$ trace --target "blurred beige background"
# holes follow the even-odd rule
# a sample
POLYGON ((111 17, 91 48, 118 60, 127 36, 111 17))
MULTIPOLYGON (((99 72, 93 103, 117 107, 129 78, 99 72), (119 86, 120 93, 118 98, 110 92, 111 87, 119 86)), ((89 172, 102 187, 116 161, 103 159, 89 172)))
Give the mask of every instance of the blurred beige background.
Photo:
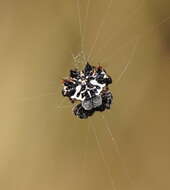
POLYGON ((18 0, 0 0, 0 83, 1 87, 0 116, 0 189, 5 190, 106 190, 151 190, 170 189, 170 121, 169 117, 170 109, 170 6, 169 0, 127 0, 114 1, 111 7, 107 11, 108 1, 101 0, 80 1, 81 24, 83 29, 84 51, 88 54, 93 46, 92 56, 94 65, 100 64, 104 66, 114 80, 118 79, 123 68, 129 63, 128 69, 117 83, 111 87, 115 100, 111 110, 104 113, 97 113, 91 118, 87 120, 79 120, 73 116, 69 102, 62 97, 60 92, 61 88, 60 80, 67 75, 70 68, 74 67, 71 55, 79 52, 81 43, 76 0, 67 1, 63 0, 34 1, 18 0), (108 128, 117 141, 112 141, 108 128), (89 1, 88 17, 86 17, 88 3, 89 1), (96 130, 97 140, 95 135, 94 130, 96 130), (98 38, 95 44, 96 34, 98 38))

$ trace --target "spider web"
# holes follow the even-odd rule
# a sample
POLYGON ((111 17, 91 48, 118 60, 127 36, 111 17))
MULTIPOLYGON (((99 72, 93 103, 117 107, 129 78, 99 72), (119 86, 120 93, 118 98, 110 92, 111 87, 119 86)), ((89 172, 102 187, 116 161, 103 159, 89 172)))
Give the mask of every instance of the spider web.
MULTIPOLYGON (((101 53, 105 54, 104 49, 108 48, 110 43, 116 38, 116 34, 111 30, 109 34, 102 47, 98 43, 102 37, 102 32, 109 23, 107 23, 110 16, 110 13, 114 5, 112 0, 109 0, 104 3, 103 13, 98 24, 97 31, 95 32, 95 36, 90 45, 85 45, 86 40, 88 36, 86 38, 86 32, 88 32, 88 23, 90 18, 90 8, 93 1, 89 0, 81 5, 80 0, 76 0, 75 4, 77 8, 77 19, 79 24, 80 38, 80 51, 77 55, 73 54, 74 63, 73 64, 74 67, 81 68, 86 62, 86 60, 95 62, 97 55, 101 53), (82 10, 84 10, 84 18, 82 15, 82 10), (85 57, 87 52, 87 58, 85 57)), ((117 190, 121 190, 119 182, 116 179, 116 174, 112 171, 114 170, 113 163, 114 159, 109 159, 107 155, 106 157, 103 145, 98 134, 98 127, 101 127, 102 127, 110 141, 111 148, 109 149, 110 153, 113 157, 118 157, 120 169, 120 173, 126 178, 129 184, 128 189, 134 189, 134 181, 133 181, 121 152, 119 145, 113 133, 113 125, 110 124, 109 118, 112 117, 113 111, 109 111, 101 115, 102 121, 102 125, 98 126, 93 118, 90 118, 87 125, 87 133, 85 137, 85 146, 89 146, 89 133, 93 134, 93 136, 96 142, 96 146, 98 150, 98 154, 102 161, 105 168, 107 177, 110 184, 110 189, 117 190)), ((111 49, 110 55, 106 56, 104 55, 100 56, 101 58, 101 64, 104 63, 103 65, 107 67, 112 64, 110 60, 117 54, 115 53, 124 52, 122 51, 126 46, 130 49, 128 58, 125 64, 121 65, 121 69, 114 71, 116 72, 114 80, 113 85, 114 86, 120 85, 121 80, 125 77, 129 69, 133 67, 134 61, 139 45, 142 41, 161 27, 165 23, 169 22, 170 17, 165 17, 165 18, 141 32, 137 32, 130 40, 124 42, 115 48, 112 54, 113 49, 111 49)), ((129 16, 127 20, 128 20, 127 25, 122 26, 121 30, 125 30, 129 27, 128 23, 132 22, 134 17, 138 15, 142 10, 144 1, 140 1, 129 16)), ((57 92, 61 90, 60 86, 56 91, 51 93, 45 94, 44 93, 39 95, 30 97, 20 98, 19 101, 33 101, 39 98, 47 97, 51 96, 55 96, 57 92)), ((69 111, 73 105, 68 104, 66 100, 62 98, 58 102, 56 107, 58 112, 68 109, 69 111)), ((85 173, 87 158, 88 153, 87 149, 82 151, 82 173, 85 173)), ((95 119, 99 119, 99 117, 95 116, 95 119)), ((76 124, 76 120, 74 120, 75 126, 76 124)), ((113 74, 110 71, 109 74, 113 74)), ((114 107, 114 104, 111 106, 114 107)))

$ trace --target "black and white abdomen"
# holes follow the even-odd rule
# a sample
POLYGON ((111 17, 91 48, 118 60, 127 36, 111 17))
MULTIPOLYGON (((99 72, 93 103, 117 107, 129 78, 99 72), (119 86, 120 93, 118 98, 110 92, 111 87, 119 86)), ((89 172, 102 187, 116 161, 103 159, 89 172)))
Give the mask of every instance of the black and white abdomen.
POLYGON ((80 103, 75 106, 73 110, 74 114, 78 117, 82 119, 88 118, 89 116, 93 115, 94 112, 99 111, 103 111, 110 108, 112 101, 112 95, 109 89, 108 85, 112 83, 112 79, 111 78, 102 67, 96 67, 92 66, 88 63, 87 63, 82 71, 75 70, 71 70, 70 72, 70 76, 69 78, 64 80, 64 87, 62 91, 63 96, 67 96, 71 101, 79 101, 80 103))

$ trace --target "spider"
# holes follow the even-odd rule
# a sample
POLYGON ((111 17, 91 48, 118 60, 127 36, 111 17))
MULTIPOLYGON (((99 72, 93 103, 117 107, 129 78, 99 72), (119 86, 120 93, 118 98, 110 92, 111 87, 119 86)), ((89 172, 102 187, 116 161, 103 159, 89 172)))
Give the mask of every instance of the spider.
POLYGON ((79 101, 80 103, 76 105, 73 109, 73 113, 79 118, 81 119, 85 119, 92 115, 97 111, 103 112, 107 109, 110 109, 112 102, 113 97, 111 92, 109 91, 109 87, 107 86, 112 83, 112 79, 107 73, 101 66, 97 67, 91 65, 87 62, 83 70, 80 71, 77 69, 70 70, 70 73, 68 78, 63 80, 63 85, 62 94, 64 97, 68 97, 73 104, 75 101, 79 101))

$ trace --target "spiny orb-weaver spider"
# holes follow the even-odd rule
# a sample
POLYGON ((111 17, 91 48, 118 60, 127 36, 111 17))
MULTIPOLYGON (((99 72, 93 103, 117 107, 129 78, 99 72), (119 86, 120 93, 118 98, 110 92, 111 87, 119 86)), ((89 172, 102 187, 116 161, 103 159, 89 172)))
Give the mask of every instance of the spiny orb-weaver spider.
POLYGON ((99 111, 101 112, 107 109, 110 109, 113 97, 111 92, 109 91, 109 87, 107 86, 112 83, 112 79, 107 73, 101 66, 97 67, 90 65, 87 61, 84 69, 80 71, 77 69, 70 70, 70 73, 68 78, 63 80, 63 84, 62 95, 69 98, 72 103, 76 102, 74 101, 79 101, 80 103, 76 105, 73 109, 73 113, 78 117, 81 119, 85 119, 94 114, 94 112, 99 111))

